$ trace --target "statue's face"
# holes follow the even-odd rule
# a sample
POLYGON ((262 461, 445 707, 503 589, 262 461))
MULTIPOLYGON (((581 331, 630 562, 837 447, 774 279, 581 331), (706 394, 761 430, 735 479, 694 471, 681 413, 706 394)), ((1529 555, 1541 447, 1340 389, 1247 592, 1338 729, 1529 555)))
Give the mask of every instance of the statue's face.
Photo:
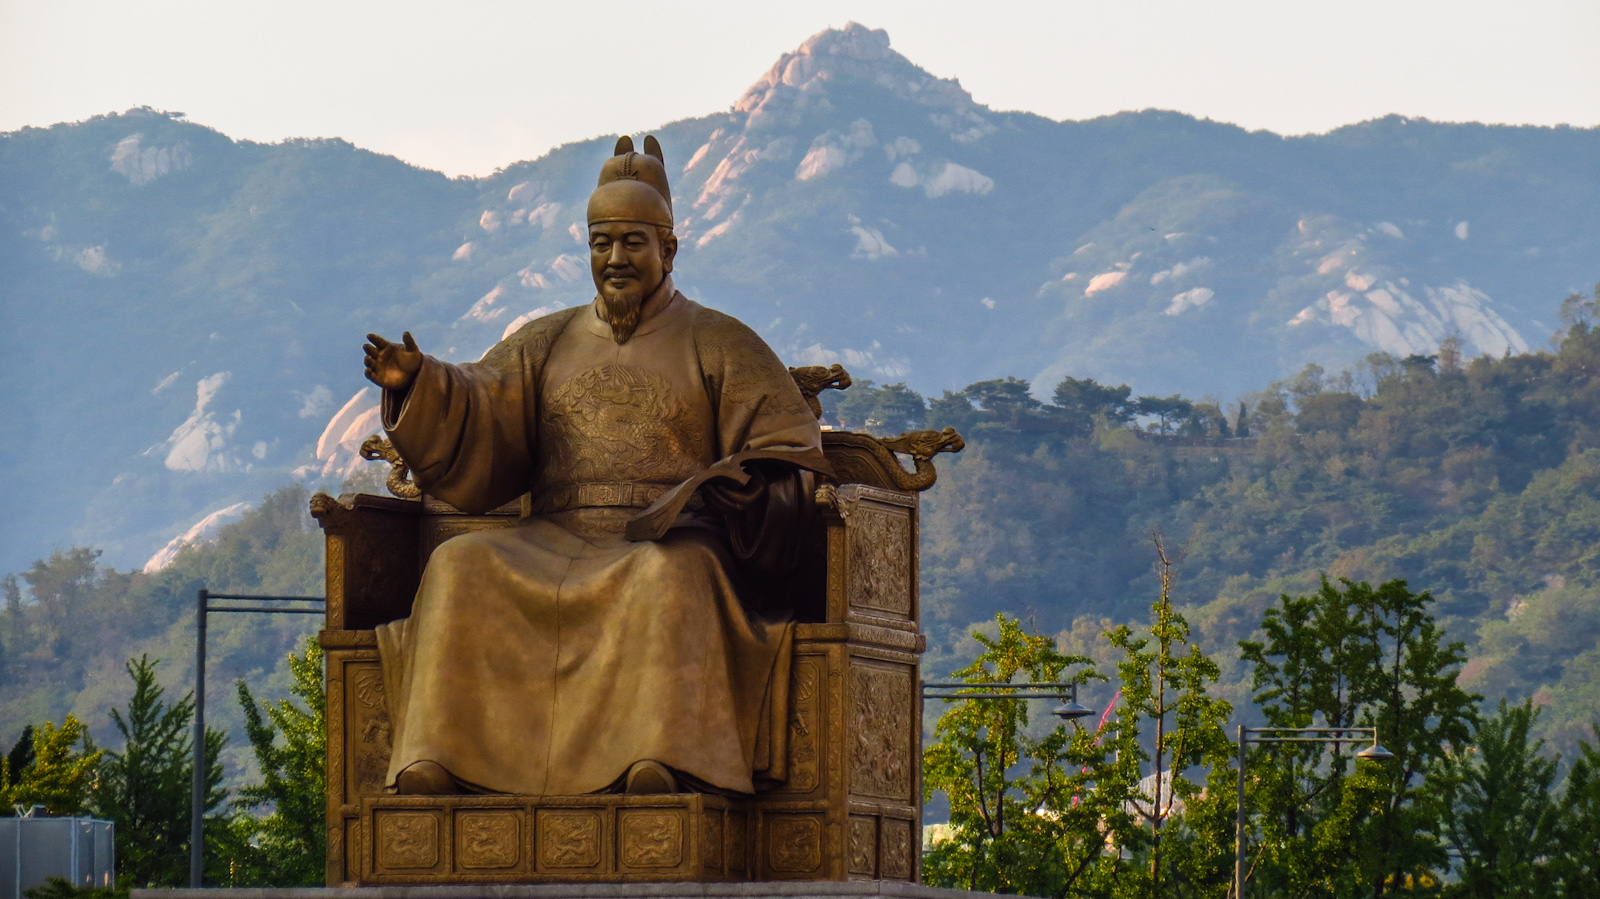
POLYGON ((670 238, 664 244, 653 225, 628 222, 604 222, 590 225, 589 232, 592 273, 597 289, 603 297, 637 296, 642 300, 659 286, 665 274, 672 270, 672 261, 677 248, 676 238, 670 238))

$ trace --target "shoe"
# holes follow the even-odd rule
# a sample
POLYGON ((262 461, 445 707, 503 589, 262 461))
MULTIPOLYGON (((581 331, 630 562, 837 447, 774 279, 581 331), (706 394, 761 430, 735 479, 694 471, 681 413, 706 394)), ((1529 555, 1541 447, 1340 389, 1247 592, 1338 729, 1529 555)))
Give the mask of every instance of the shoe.
POLYGON ((677 780, 667 767, 657 762, 649 760, 642 760, 634 764, 627 773, 624 791, 627 794, 667 794, 678 792, 677 780))
POLYGON ((396 778, 396 792, 405 795, 451 795, 463 792, 454 776, 443 766, 431 760, 420 760, 404 768, 396 778))

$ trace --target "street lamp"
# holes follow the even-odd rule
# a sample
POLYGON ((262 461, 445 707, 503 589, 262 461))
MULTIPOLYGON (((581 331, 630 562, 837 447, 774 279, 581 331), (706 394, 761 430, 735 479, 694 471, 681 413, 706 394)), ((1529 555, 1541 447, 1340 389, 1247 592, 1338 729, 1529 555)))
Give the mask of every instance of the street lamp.
POLYGON ((963 699, 1057 699, 1063 701, 1052 710, 1052 714, 1065 721, 1073 721, 1095 714, 1092 710, 1078 703, 1076 683, 1038 683, 1013 685, 1004 684, 934 683, 925 682, 920 685, 922 698, 963 699), (969 693, 952 691, 969 690, 975 688, 983 688, 1011 691, 1003 692, 969 693))
POLYGON ((1320 728, 1316 727, 1294 728, 1250 728, 1239 725, 1237 733, 1238 790, 1237 794, 1235 862, 1233 899, 1244 899, 1245 812, 1244 805, 1246 748, 1248 743, 1267 744, 1300 743, 1335 744, 1353 742, 1351 736, 1371 737, 1371 745, 1356 753, 1355 758, 1366 761, 1381 762, 1395 759, 1394 754, 1380 745, 1376 727, 1320 728))
POLYGON ((325 598, 314 597, 217 593, 201 587, 197 592, 194 715, 193 766, 191 790, 190 887, 196 890, 202 886, 206 771, 205 739, 206 686, 205 682, 207 626, 209 613, 324 614, 325 598), (258 603, 285 603, 289 605, 239 604, 212 605, 212 600, 243 601, 258 603))

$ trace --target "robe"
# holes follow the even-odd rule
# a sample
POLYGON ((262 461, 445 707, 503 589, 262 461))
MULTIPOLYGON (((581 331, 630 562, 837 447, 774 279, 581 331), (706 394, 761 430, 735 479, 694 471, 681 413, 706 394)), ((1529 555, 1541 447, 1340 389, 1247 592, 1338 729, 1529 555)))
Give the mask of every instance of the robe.
MULTIPOLYGON (((751 453, 821 471, 820 429, 784 365, 749 327, 678 294, 668 277, 647 300, 635 335, 619 346, 592 304, 531 321, 473 364, 452 365, 428 358, 405 397, 384 394, 384 428, 424 491, 467 512, 484 512, 531 491, 533 513, 511 528, 472 532, 446 540, 429 557, 410 617, 377 629, 394 736, 388 783, 416 760, 438 761, 469 788, 514 794, 569 795, 612 789, 635 761, 661 761, 700 786, 743 794, 783 776, 790 628, 782 610, 759 610, 730 546, 727 521, 694 499, 660 539, 633 543, 623 534, 628 521, 685 480, 734 454, 751 453)), ((782 529, 766 522, 752 531, 783 540, 782 529)))

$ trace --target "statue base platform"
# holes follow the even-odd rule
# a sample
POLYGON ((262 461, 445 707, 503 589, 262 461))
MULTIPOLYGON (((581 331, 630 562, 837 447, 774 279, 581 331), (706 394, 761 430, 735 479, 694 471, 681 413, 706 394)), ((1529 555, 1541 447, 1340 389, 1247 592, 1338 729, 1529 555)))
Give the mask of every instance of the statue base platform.
POLYGON ((130 899, 992 899, 993 894, 931 887, 891 881, 806 882, 679 883, 584 883, 504 885, 459 883, 446 885, 366 887, 221 889, 132 889, 130 899))

